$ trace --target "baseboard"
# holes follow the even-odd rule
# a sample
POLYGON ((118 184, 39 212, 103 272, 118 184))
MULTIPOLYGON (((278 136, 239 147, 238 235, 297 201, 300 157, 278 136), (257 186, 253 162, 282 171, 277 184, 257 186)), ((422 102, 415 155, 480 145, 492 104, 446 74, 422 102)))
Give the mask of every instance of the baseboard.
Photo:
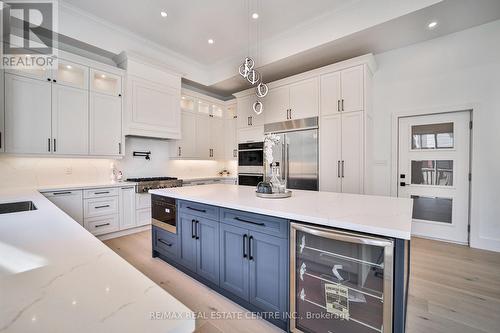
POLYGON ((151 225, 144 225, 146 226, 142 226, 128 229, 110 233, 98 236, 97 237, 98 239, 102 241, 120 237, 140 232, 144 231, 151 230, 151 225))

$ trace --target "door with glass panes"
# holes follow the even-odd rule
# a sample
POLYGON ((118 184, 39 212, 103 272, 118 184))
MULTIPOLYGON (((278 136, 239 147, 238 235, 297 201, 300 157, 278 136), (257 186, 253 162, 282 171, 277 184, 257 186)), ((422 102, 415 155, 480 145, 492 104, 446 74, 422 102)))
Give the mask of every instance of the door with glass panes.
POLYGON ((399 150, 398 197, 413 198, 413 214, 412 235, 465 244, 468 243, 468 223, 469 207, 470 111, 457 112, 423 116, 405 117, 399 119, 399 150))

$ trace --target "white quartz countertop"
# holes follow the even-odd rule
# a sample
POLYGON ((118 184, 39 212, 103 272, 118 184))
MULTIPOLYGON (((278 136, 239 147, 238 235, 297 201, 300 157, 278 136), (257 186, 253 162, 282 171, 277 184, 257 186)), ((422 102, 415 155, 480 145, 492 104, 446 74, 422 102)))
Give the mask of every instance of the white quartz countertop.
POLYGON ((195 327, 193 312, 124 260, 34 189, 0 190, 0 203, 23 201, 33 201, 38 210, 0 215, 0 332, 38 332, 121 332, 192 332, 195 327), (174 320, 162 316, 151 319, 151 312, 179 314, 174 320))
POLYGON ((410 240, 411 232, 412 200, 400 198, 351 194, 294 190, 291 198, 281 199, 266 199, 255 197, 255 187, 220 184, 152 190, 150 193, 201 203, 282 218, 303 222, 390 237, 410 240))
POLYGON ((47 192, 63 190, 89 189, 100 188, 104 188, 123 187, 134 186, 138 184, 134 182, 120 181, 119 183, 118 181, 114 182, 111 181, 109 182, 88 183, 74 184, 49 185, 38 186, 38 191, 42 192, 47 192))

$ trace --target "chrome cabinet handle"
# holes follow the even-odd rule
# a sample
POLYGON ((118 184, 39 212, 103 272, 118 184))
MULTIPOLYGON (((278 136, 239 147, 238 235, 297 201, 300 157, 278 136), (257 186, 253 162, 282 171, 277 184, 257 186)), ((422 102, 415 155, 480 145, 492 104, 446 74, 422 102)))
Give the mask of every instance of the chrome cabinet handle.
POLYGON ((173 244, 167 242, 160 238, 159 240, 158 238, 158 242, 159 242, 169 247, 171 247, 173 244))
POLYGON ((100 206, 95 206, 95 209, 109 208, 111 206, 109 205, 104 205, 100 206))
POLYGON ((344 106, 344 99, 342 99, 342 111, 345 111, 344 106))
POLYGON ((52 139, 48 138, 48 152, 51 152, 51 140, 52 139))
POLYGON ((244 234, 243 237, 243 258, 247 258, 246 247, 246 240, 248 236, 246 235, 248 234, 244 234))
POLYGON ((345 174, 344 173, 345 169, 344 166, 345 164, 343 160, 342 162, 342 177, 343 179, 345 174))
POLYGON ((340 103, 341 102, 340 99, 337 101, 337 108, 338 112, 341 112, 340 103))
POLYGON ((53 151, 56 152, 56 140, 54 137, 53 142, 53 151))
POLYGON ((118 148, 119 152, 117 153, 121 154, 122 152, 122 148, 121 143, 118 143, 118 146, 119 150, 118 148))
POLYGON ((341 172, 340 161, 339 159, 337 167, 338 171, 338 178, 341 178, 341 172))
POLYGON ((234 217, 234 219, 240 222, 248 223, 251 224, 261 226, 265 226, 265 223, 263 223, 255 222, 243 219, 238 217, 234 217))
POLYGON ((104 224, 96 225, 95 228, 99 228, 105 226, 109 226, 110 224, 111 223, 106 223, 104 224))
POLYGON ((248 250, 249 254, 249 260, 252 261, 254 259, 253 254, 252 248, 254 247, 252 247, 253 241, 253 236, 251 236, 250 235, 248 244, 249 252, 248 250))
POLYGON ((94 195, 109 194, 109 191, 104 191, 102 192, 94 192, 94 195))
POLYGON ((52 194, 57 195, 63 195, 70 194, 73 192, 67 191, 63 192, 55 192, 52 194))

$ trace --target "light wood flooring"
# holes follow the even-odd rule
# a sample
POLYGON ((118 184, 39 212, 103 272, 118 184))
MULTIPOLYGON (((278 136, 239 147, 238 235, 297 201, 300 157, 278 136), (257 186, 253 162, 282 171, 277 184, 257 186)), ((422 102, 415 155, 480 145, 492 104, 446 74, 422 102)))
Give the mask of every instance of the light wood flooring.
MULTIPOLYGON (((500 332, 500 253, 496 253, 472 249, 463 246, 422 239, 415 237, 412 241, 410 289, 407 333, 429 333, 440 332, 467 333, 500 332)), ((149 231, 105 241, 105 244, 193 311, 209 313, 222 311, 234 314, 247 311, 235 303, 220 295, 159 259, 151 257, 151 236, 149 231)), ((227 319, 199 319, 196 324, 197 332, 211 333, 216 332, 260 332, 283 332, 262 319, 227 319)))

